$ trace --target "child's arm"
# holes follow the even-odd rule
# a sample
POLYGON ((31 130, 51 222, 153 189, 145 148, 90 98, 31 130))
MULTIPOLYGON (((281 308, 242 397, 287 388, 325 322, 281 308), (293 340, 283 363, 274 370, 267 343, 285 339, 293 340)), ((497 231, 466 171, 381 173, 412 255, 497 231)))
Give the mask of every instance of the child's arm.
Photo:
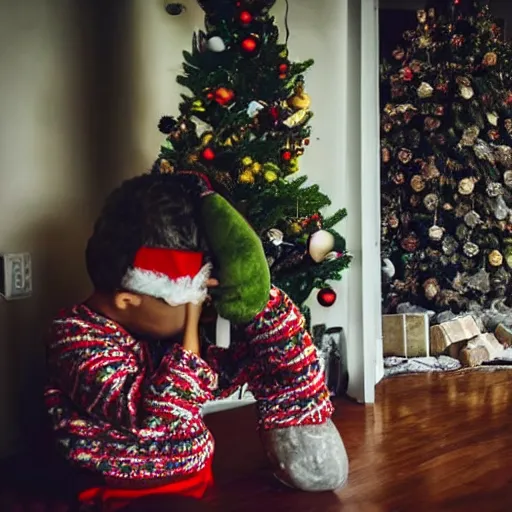
POLYGON ((67 319, 54 324, 53 338, 48 348, 48 361, 50 374, 61 390, 69 396, 71 400, 89 413, 108 423, 129 429, 152 428, 172 424, 178 430, 187 422, 201 421, 200 414, 201 405, 212 397, 212 392, 217 386, 217 376, 203 360, 192 352, 176 345, 166 354, 157 370, 151 375, 146 374, 146 366, 140 363, 143 354, 136 354, 133 339, 121 340, 119 331, 111 334, 102 330, 85 327, 76 319, 67 319))
POLYGON ((305 324, 305 319, 298 308, 283 291, 273 286, 267 306, 245 328, 246 341, 250 345, 256 366, 255 371, 264 377, 249 380, 249 387, 257 399, 261 426, 265 429, 309 424, 324 423, 331 415, 333 409, 316 350, 305 324))

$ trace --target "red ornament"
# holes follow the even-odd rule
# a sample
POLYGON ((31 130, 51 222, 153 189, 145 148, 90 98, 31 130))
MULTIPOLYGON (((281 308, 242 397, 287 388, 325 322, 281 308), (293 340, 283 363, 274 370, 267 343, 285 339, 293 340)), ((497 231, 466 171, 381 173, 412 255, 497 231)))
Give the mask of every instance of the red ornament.
POLYGON ((235 96, 234 92, 232 90, 228 89, 225 87, 221 87, 217 89, 216 89, 214 94, 214 98, 216 102, 223 106, 228 104, 232 102, 235 96))
POLYGON ((277 121, 279 118, 279 108, 274 106, 269 109, 269 113, 271 117, 274 121, 277 121))
POLYGON ((411 68, 407 67, 404 67, 402 71, 404 81, 410 81, 414 78, 414 74, 411 68))
POLYGON ((213 92, 209 92, 207 95, 207 99, 211 100, 215 98, 215 94, 213 92))
POLYGON ((281 74, 287 73, 289 68, 288 65, 289 64, 283 63, 281 64, 280 64, 278 69, 281 74))
POLYGON ((206 147, 202 152, 202 158, 207 161, 212 161, 214 160, 216 155, 212 148, 206 147))
POLYGON ((310 141, 309 139, 305 139, 304 141, 304 145, 307 146, 309 146, 310 142, 310 141))
POLYGON ((317 299, 320 305, 324 307, 331 307, 336 302, 337 296, 336 292, 331 288, 324 288, 319 291, 317 295, 317 299))
POLYGON ((253 53, 258 49, 259 43, 258 38, 254 36, 251 35, 243 39, 241 43, 241 47, 244 52, 248 54, 252 54, 253 53))
POLYGON ((245 25, 246 25, 250 24, 253 20, 253 17, 251 13, 247 11, 242 11, 239 16, 239 21, 245 25))
POLYGON ((292 158, 292 152, 288 150, 284 150, 281 154, 281 156, 282 160, 286 161, 290 161, 292 158))

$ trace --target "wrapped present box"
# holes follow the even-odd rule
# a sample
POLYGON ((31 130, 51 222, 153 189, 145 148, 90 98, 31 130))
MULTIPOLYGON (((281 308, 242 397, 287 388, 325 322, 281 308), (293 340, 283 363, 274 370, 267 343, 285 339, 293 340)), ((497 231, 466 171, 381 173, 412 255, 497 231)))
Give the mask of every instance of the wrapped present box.
POLYGON ((411 313, 409 314, 397 314, 383 315, 382 328, 384 356, 394 356, 411 358, 416 357, 430 357, 429 324, 428 313, 411 313))

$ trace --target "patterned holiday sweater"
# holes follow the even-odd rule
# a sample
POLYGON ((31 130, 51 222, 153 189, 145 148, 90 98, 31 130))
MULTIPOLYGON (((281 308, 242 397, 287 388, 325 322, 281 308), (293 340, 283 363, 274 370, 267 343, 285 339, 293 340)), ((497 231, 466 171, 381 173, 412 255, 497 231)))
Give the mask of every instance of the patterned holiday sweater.
POLYGON ((45 398, 60 450, 74 465, 112 479, 144 481, 187 476, 203 469, 213 455, 214 441, 202 419, 201 408, 206 401, 229 395, 243 383, 247 383, 257 399, 261 428, 272 428, 324 422, 332 414, 332 407, 311 338, 304 327, 304 320, 297 308, 283 292, 273 287, 267 307, 249 324, 240 328, 228 350, 210 346, 205 360, 175 344, 158 354, 156 343, 136 339, 116 323, 94 312, 83 304, 63 312, 54 320, 47 349, 47 361, 50 380, 45 393, 45 398))

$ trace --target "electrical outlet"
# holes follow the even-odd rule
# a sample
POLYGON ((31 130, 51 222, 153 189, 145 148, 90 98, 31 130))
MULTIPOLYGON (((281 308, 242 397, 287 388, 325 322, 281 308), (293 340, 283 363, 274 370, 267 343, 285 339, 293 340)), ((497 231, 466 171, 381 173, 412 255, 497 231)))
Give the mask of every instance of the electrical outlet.
POLYGON ((32 295, 32 272, 31 257, 29 253, 8 253, 4 254, 0 254, 0 295, 7 300, 12 300, 28 298, 32 295))

